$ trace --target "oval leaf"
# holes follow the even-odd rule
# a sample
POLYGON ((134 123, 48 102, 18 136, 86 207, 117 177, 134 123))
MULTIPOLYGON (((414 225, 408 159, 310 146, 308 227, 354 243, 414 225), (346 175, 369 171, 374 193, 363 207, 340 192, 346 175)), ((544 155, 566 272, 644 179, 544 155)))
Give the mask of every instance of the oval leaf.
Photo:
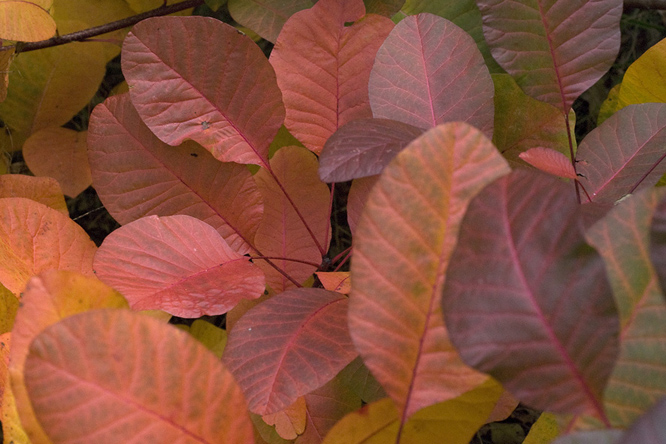
POLYGON ((122 225, 148 215, 168 216, 178 214, 186 214, 202 220, 215 228, 233 249, 243 254, 252 251, 251 246, 263 212, 262 198, 250 173, 245 166, 228 163, 221 163, 203 148, 192 142, 173 148, 158 140, 141 120, 133 107, 127 94, 109 98, 95 108, 91 116, 88 136, 89 156, 94 186, 108 212, 122 225))
POLYGON ((576 155, 578 173, 582 174, 579 180, 586 190, 588 195, 582 194, 582 199, 587 200, 587 195, 596 203, 613 203, 625 196, 643 188, 650 187, 657 183, 666 170, 664 147, 666 143, 666 104, 654 103, 626 106, 606 120, 586 136, 580 145, 576 155))
POLYGON ((370 102, 374 117, 397 120, 421 128, 428 129, 442 123, 453 121, 463 121, 475 126, 491 139, 493 130, 494 108, 493 104, 494 86, 487 67, 474 41, 468 34, 448 20, 431 14, 424 13, 405 18, 396 26, 377 53, 369 83, 370 102))
POLYGON ((608 424, 602 403, 602 394, 616 358, 618 349, 618 319, 601 258, 583 243, 577 204, 570 185, 548 176, 527 170, 517 170, 485 188, 470 204, 461 226, 457 246, 452 256, 445 283, 442 304, 449 335, 466 363, 495 377, 519 400, 536 408, 562 413, 594 415, 608 424))
POLYGON ((646 52, 630 65, 622 79, 622 81, 617 98, 616 109, 632 104, 655 102, 666 102, 666 86, 663 81, 666 76, 666 38, 662 40, 645 51, 646 52))
POLYGON ((297 398, 317 389, 329 381, 357 356, 347 330, 346 325, 348 299, 341 294, 319 289, 298 288, 281 293, 251 309, 236 323, 230 334, 223 358, 225 363, 241 387, 248 401, 250 411, 262 415, 278 412, 295 402, 297 398))
POLYGON ((0 198, 11 197, 24 197, 41 203, 60 212, 66 216, 69 216, 69 214, 65 200, 60 187, 55 179, 48 177, 37 177, 18 174, 9 174, 5 175, 0 175, 0 198))
POLYGON ((268 147, 284 120, 284 109, 273 69, 258 46, 234 28, 215 19, 206 17, 158 17, 144 20, 134 26, 124 41, 122 53, 122 69, 129 85, 132 101, 141 117, 159 139, 170 145, 177 146, 187 139, 194 140, 209 150, 218 160, 261 165, 266 165, 268 160, 268 147))
POLYGON ((622 0, 595 0, 582 2, 573 0, 478 0, 477 4, 482 14, 484 35, 494 58, 515 80, 528 95, 557 107, 567 116, 574 100, 595 83, 607 72, 615 60, 620 47, 620 28, 619 23, 622 13, 622 0))
POLYGON ((387 119, 360 119, 348 123, 335 132, 327 141, 320 155, 320 161, 319 176, 323 182, 343 182, 358 178, 379 174, 398 152, 423 133, 422 129, 400 122, 387 119))
POLYGON ((97 310, 70 317, 44 330, 32 343, 26 362, 26 384, 39 421, 55 442, 142 443, 149 442, 254 443, 252 428, 242 394, 230 374, 213 354, 186 333, 155 319, 125 310, 97 310), (81 415, 81 409, 93 407, 95 414, 81 415))
POLYGON ((558 151, 552 149, 541 147, 536 147, 519 154, 519 158, 538 169, 550 174, 563 178, 576 179, 577 175, 571 162, 565 155, 558 151))
POLYGON ((362 0, 320 0, 310 9, 296 13, 286 22, 271 54, 270 60, 275 69, 279 86, 282 91, 286 110, 285 126, 309 149, 318 154, 326 141, 339 127, 355 119, 372 117, 368 99, 368 79, 377 50, 394 26, 390 19, 376 15, 366 15, 362 0))
POLYGON ((0 2, 0 38, 8 40, 12 40, 24 42, 35 42, 48 39, 56 34, 56 23, 46 10, 33 2, 22 0, 20 1, 8 0, 0 2))
POLYGON ((286 21, 296 12, 312 7, 312 1, 308 0, 266 0, 259 2, 240 0, 228 0, 228 11, 236 22, 251 29, 259 35, 270 42, 275 43, 286 21))
POLYGON ((60 269, 77 271, 92 276, 92 262, 96 247, 82 228, 62 213, 30 199, 22 198, 0 198, 0 283, 17 296, 24 288, 29 278, 43 271, 51 269, 60 269))
POLYGON ((217 315, 227 312, 243 299, 255 299, 263 294, 265 279, 263 273, 245 257, 231 249, 213 228, 200 220, 184 215, 161 217, 153 216, 143 218, 124 226, 113 232, 106 238, 96 253, 93 265, 97 276, 104 282, 123 293, 134 310, 162 310, 176 316, 187 318, 197 318, 203 315, 217 315))
POLYGON ((469 200, 493 179, 509 172, 508 166, 492 144, 481 132, 467 124, 458 122, 441 125, 427 132, 404 149, 386 168, 371 192, 355 234, 353 259, 351 269, 352 288, 349 317, 350 333, 365 363, 397 405, 403 424, 411 414, 424 407, 453 398, 483 382, 484 376, 464 365, 449 340, 440 312, 440 294, 445 272, 457 235, 459 224, 469 200))

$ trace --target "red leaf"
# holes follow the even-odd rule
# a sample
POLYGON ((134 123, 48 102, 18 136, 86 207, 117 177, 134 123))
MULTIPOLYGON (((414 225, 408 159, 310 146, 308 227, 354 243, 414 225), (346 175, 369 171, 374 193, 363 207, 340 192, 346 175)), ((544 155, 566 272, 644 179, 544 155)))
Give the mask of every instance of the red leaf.
POLYGON ((144 121, 163 142, 176 146, 188 139, 195 140, 209 150, 218 160, 265 165, 268 159, 268 147, 284 120, 284 110, 280 92, 275 81, 275 73, 258 46, 249 38, 238 33, 236 29, 213 18, 201 17, 160 17, 144 20, 134 26, 124 41, 122 53, 122 68, 129 85, 132 101, 144 121))
POLYGON ((385 119, 360 119, 348 123, 335 132, 327 141, 320 155, 320 162, 319 175, 323 182, 343 182, 358 178, 379 174, 398 152, 423 133, 422 129, 401 122, 385 119))
POLYGON ((233 249, 241 253, 249 252, 263 212, 261 195, 245 165, 218 162, 204 149, 192 142, 173 148, 159 141, 142 122, 131 103, 128 94, 108 98, 104 103, 97 106, 91 115, 88 140, 90 161, 95 188, 109 213, 122 225, 148 215, 167 216, 177 214, 186 214, 202 220, 215 228, 233 249))
POLYGON ((96 310, 72 316, 44 330, 32 343, 26 362, 26 383, 37 417, 54 442, 143 443, 192 442, 205 443, 254 443, 253 432, 242 394, 230 374, 213 354, 186 333, 156 319, 126 310, 96 310))
POLYGON ((77 271, 92 276, 92 262, 96 247, 82 228, 62 213, 30 199, 14 197, 16 198, 0 198, 0 272, 0 283, 13 293, 17 295, 22 292, 29 278, 45 270, 56 269, 77 271))
POLYGON ((203 315, 217 315, 227 312, 243 299, 256 299, 264 293, 265 281, 263 273, 245 257, 231 249, 214 229, 200 220, 184 215, 161 217, 153 216, 140 219, 122 227, 110 234, 96 253, 94 263, 96 274, 102 281, 120 291, 126 297, 133 310, 159 309, 176 316, 187 318, 197 318, 203 315))
POLYGON ((379 179, 379 175, 375 175, 353 180, 348 196, 347 205, 347 217, 349 226, 352 234, 354 234, 366 202, 372 188, 379 179))
MULTIPOLYGON (((626 195, 655 184, 666 171, 664 148, 666 144, 666 103, 647 103, 627 106, 618 111, 587 135, 579 146, 576 156, 578 161, 577 169, 583 176, 580 181, 593 201, 599 203, 614 203, 626 195)), ((588 200, 583 193, 582 198, 588 200)))
POLYGON ((561 413, 594 415, 608 423, 602 404, 601 397, 616 359, 618 350, 618 317, 601 258, 584 243, 577 212, 579 207, 569 185, 551 177, 525 170, 518 170, 486 187, 470 204, 461 227, 457 246, 450 262, 442 299, 445 321, 453 342, 466 363, 497 378, 518 400, 537 408, 561 413))
MULTIPOLYGON (((254 177, 261 191, 265 204, 264 216, 256 235, 255 244, 257 249, 263 256, 272 258, 271 262, 299 284, 306 280, 316 269, 321 262, 330 241, 329 200, 330 193, 328 187, 320 181, 317 172, 318 164, 314 155, 303 148, 295 147, 284 147, 279 150, 270 161, 271 168, 284 190, 277 184, 269 171, 265 169, 260 170, 254 177), (298 210, 303 220, 294 208, 292 201, 298 210)), ((266 282, 277 292, 296 285, 264 260, 256 260, 257 265, 266 273, 266 282)))
POLYGON ((449 340, 440 310, 440 294, 446 268, 457 237, 458 227, 469 200, 493 179, 509 172, 507 164, 493 145, 481 132, 464 122, 442 124, 425 133, 397 155, 384 171, 370 193, 361 219, 354 235, 354 254, 351 267, 352 292, 350 298, 349 323, 351 336, 366 365, 397 405, 401 423, 421 408, 456 397, 482 383, 487 378, 463 364, 449 340))
POLYGON ((377 53, 369 83, 370 102, 374 117, 397 120, 425 129, 450 121, 464 121, 475 126, 491 138, 493 129, 494 107, 493 103, 494 87, 487 67, 472 37, 449 21, 431 14, 425 13, 405 18, 396 26, 377 53))
POLYGON ((298 288, 281 293, 253 308, 240 319, 230 333, 223 358, 225 363, 241 387, 248 401, 250 411, 263 415, 280 411, 293 403, 298 398, 320 387, 330 380, 356 356, 346 325, 348 299, 338 293, 317 289, 298 288))
POLYGON ((605 74, 614 62, 620 47, 620 32, 619 21, 622 14, 622 0, 573 1, 569 0, 478 0, 477 4, 482 13, 484 35, 494 58, 517 82, 528 95, 552 105, 568 114, 573 101, 605 74))
POLYGON ((228 0, 228 11, 236 22, 251 29, 266 40, 275 43, 281 30, 288 18, 298 11, 312 7, 312 1, 308 0, 267 0, 257 1, 235 0, 228 0))
POLYGON ((552 149, 540 147, 536 147, 519 154, 520 158, 531 165, 547 173, 560 177, 572 179, 576 179, 577 175, 570 160, 563 154, 552 149))
POLYGON ((270 61, 276 71, 278 83, 282 92, 286 110, 285 127, 309 149, 318 154, 326 141, 339 127, 353 120, 372 117, 368 99, 368 79, 377 50, 394 26, 390 19, 376 15, 365 15, 365 8, 361 0, 320 0, 310 9, 296 13, 285 23, 270 57, 270 61), (344 25, 350 22, 357 22, 350 26, 344 25))

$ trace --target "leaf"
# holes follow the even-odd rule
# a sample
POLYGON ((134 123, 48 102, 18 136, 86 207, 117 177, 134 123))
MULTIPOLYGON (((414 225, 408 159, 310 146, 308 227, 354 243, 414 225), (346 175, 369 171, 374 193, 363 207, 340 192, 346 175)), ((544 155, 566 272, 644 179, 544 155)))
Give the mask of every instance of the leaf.
POLYGON ((49 127, 38 131, 30 136, 26 141, 23 147, 23 156, 29 168, 35 175, 52 177, 56 179, 65 194, 74 198, 92 184, 92 180, 87 152, 87 131, 79 132, 67 128, 57 127, 49 127), (77 174, 72 174, 73 170, 77 174))
POLYGON ((666 39, 663 39, 651 47, 629 66, 623 78, 617 99, 618 99, 617 107, 620 108, 631 104, 635 104, 653 102, 666 102, 666 88, 663 84, 663 80, 666 75, 666 39))
POLYGON ((544 412, 539 417, 536 422, 532 426, 528 434, 525 438, 523 444, 551 444, 560 434, 560 430, 558 425, 556 416, 552 413, 544 412))
POLYGON ((319 180, 317 173, 318 165, 315 156, 301 147, 286 147, 279 150, 270 161, 271 170, 262 169, 254 176, 265 203, 264 215, 255 238, 255 246, 261 256, 270 258, 272 266, 265 260, 257 260, 256 264, 266 273, 266 283, 277 292, 304 282, 316 270, 328 248, 330 240, 329 202, 330 192, 327 186, 319 180), (289 278, 278 272, 276 268, 283 271, 289 278))
POLYGON ((325 384, 357 356, 346 328, 347 298, 337 293, 319 289, 299 288, 283 292, 260 304, 249 311, 239 320, 230 333, 223 360, 244 392, 250 411, 262 415, 274 413, 292 404, 298 398, 325 384))
POLYGON ((206 17, 156 17, 142 21, 133 27, 123 44, 122 57, 122 69, 130 88, 132 102, 143 120, 159 139, 170 145, 177 146, 187 139, 196 141, 210 151, 218 160, 261 165, 267 165, 268 147, 284 120, 284 108, 273 70, 258 46, 247 37, 239 34, 236 29, 215 19, 206 17))
POLYGON ((97 310, 72 316, 47 328, 35 338, 26 361, 26 384, 38 418, 55 442, 70 442, 81 441, 138 443, 143 442, 176 442, 195 441, 205 443, 253 443, 251 424, 242 395, 229 373, 209 351, 186 333, 152 318, 125 310, 97 310), (78 409, 93 405, 97 414, 81 416, 78 409), (68 397, 57 396, 64 391, 68 392, 68 397), (71 347, 72 341, 77 341, 78 347, 71 347))
POLYGON ((227 331, 201 319, 196 319, 190 327, 189 332, 191 335, 205 346, 219 358, 221 358, 227 341, 227 331))
MULTIPOLYGON (((605 430, 598 430, 581 432, 566 436, 553 441, 553 444, 619 444, 618 440, 622 435, 622 430, 613 430, 607 429, 605 430)), ((647 442, 645 441, 634 441, 637 442, 647 442)))
POLYGON ((22 298, 22 304, 18 311, 12 335, 12 347, 10 353, 10 373, 16 404, 23 426, 30 436, 33 442, 51 442, 46 436, 40 424, 35 417, 32 405, 24 384, 24 366, 30 344, 37 335, 47 327, 54 324, 68 316, 97 308, 127 308, 127 302, 120 294, 94 278, 70 271, 50 270, 32 278, 28 284, 22 298))
POLYGON ((607 97, 602 104, 601 104, 597 121, 597 126, 599 126, 607 119, 619 109, 619 94, 621 87, 621 83, 611 88, 608 93, 607 97))
MULTIPOLYGON (((508 161, 524 164, 519 158, 520 153, 532 147, 539 146, 552 149, 560 152, 570 159, 569 142, 566 125, 561 112, 553 106, 535 99, 525 94, 508 74, 495 74, 492 76, 495 86, 495 130, 493 134, 493 142, 508 161)), ((575 113, 570 111, 570 128, 575 128, 575 113)), ((575 144, 575 136, 571 141, 575 144)))
POLYGON ((56 23, 45 9, 33 2, 22 0, 5 0, 0 3, 0 38, 7 40, 12 40, 24 42, 35 42, 48 39, 56 34, 56 23))
POLYGON ((536 168, 553 175, 564 178, 573 179, 577 179, 576 171, 568 158, 560 152, 549 148, 540 147, 536 147, 519 154, 519 158, 523 160, 536 168))
POLYGON ((467 444, 475 432, 489 415, 502 390, 498 383, 488 378, 486 382, 479 387, 456 398, 427 407, 415 413, 405 425, 400 427, 397 410, 391 401, 387 398, 365 406, 359 411, 351 413, 336 424, 326 437, 323 444, 353 444, 370 442, 377 443, 393 442, 408 444, 426 444, 437 442, 452 444, 467 444))
POLYGON ((0 102, 4 101, 7 96, 7 90, 9 81, 10 65, 14 58, 15 49, 16 48, 12 47, 8 49, 0 52, 0 72, 1 76, 0 85, 0 102))
POLYGON ((479 128, 488 137, 492 137, 494 112, 493 103, 494 87, 489 73, 473 39, 461 29, 449 21, 434 15, 425 13, 403 19, 394 29, 378 51, 369 81, 369 94, 373 117, 397 120, 424 129, 428 129, 442 123, 453 121, 464 121, 479 128))
POLYGON ((606 268, 620 318, 621 332, 620 353, 609 379, 604 395, 607 414, 613 427, 626 428, 663 395, 666 390, 666 362, 658 351, 666 338, 666 307, 650 257, 650 231, 651 220, 661 220, 659 204, 665 195, 665 189, 646 189, 621 202, 587 232, 587 239, 601 254, 606 264, 606 268))
POLYGON ((94 187, 107 210, 122 225, 149 215, 167 216, 178 214, 185 214, 202 220, 215 228, 233 249, 242 254, 252 251, 252 243, 263 213, 262 198, 249 172, 244 166, 229 163, 225 164, 219 162, 203 148, 192 142, 173 148, 159 141, 141 121, 130 101, 127 94, 108 98, 103 104, 97 106, 91 115, 88 138, 89 155, 94 187))
POLYGON ((285 127, 309 149, 319 155, 328 138, 341 126, 354 120, 372 117, 368 96, 368 81, 377 50, 394 26, 390 19, 376 15, 365 15, 365 8, 361 0, 320 0, 310 9, 296 13, 285 23, 270 57, 270 61, 275 70, 286 108, 285 127), (350 22, 355 22, 350 26, 345 26, 350 22))
POLYGON ((16 174, 10 174, 8 175, 0 175, 0 198, 15 197, 22 197, 30 199, 43 204, 67 216, 70 216, 60 187, 55 179, 45 177, 39 178, 31 176, 16 174))
POLYGON ((554 178, 530 171, 516 170, 485 188, 470 204, 461 226, 457 246, 451 258, 442 296, 442 306, 451 340, 466 363, 495 377, 521 402, 539 409, 562 413, 594 415, 609 425, 602 404, 602 394, 617 356, 619 327, 616 311, 601 259, 596 252, 584 244, 577 204, 570 185, 554 178))
POLYGON ((447 265, 456 240, 459 224, 469 200, 492 180, 510 170, 490 141, 478 130, 465 123, 458 122, 441 125, 425 133, 397 155, 386 168, 371 192, 355 234, 351 277, 353 284, 350 300, 349 323, 351 336, 365 363, 398 407, 402 424, 411 415, 422 408, 457 396, 479 385, 486 377, 464 365, 449 340, 440 312, 440 293, 447 265))
POLYGON ((383 15, 390 18, 400 11, 406 0, 364 0, 364 4, 366 9, 366 14, 376 14, 383 15))
POLYGON ((347 218, 350 229, 353 235, 354 234, 369 195, 373 187, 379 179, 379 175, 375 175, 353 180, 348 196, 347 205, 347 218))
MULTIPOLYGON (((0 283, 0 335, 11 331, 13 327, 16 315, 19 305, 19 299, 11 292, 0 283)), ((2 398, 1 393, 0 395, 0 401, 2 398)))
POLYGON ((574 100, 595 83, 608 71, 617 56, 620 46, 620 28, 619 23, 622 13, 622 0, 596 0, 583 2, 567 0, 552 0, 545 2, 538 0, 517 1, 513 0, 478 0, 477 4, 482 14, 484 36, 494 58, 515 80, 528 95, 557 107, 567 116, 574 100))
POLYGON ((361 357, 357 357, 339 373, 338 378, 345 382, 365 403, 372 403, 388 396, 382 387, 373 376, 369 369, 365 366, 361 357))
POLYGON ((494 422, 503 421, 510 417, 513 412, 519 405, 519 401, 513 397, 511 393, 505 390, 502 393, 489 416, 486 421, 486 423, 494 422))
POLYGON ((241 300, 258 298, 264 291, 265 281, 263 273, 245 257, 231 249, 215 229, 200 220, 184 215, 160 217, 152 216, 137 220, 118 229, 107 236, 95 255, 93 266, 99 279, 121 292, 127 299, 133 310, 151 310, 158 309, 183 318, 197 318, 203 315, 219 315, 227 312, 241 300))
POLYGON ((664 425, 663 419, 666 414, 666 401, 663 397, 655 406, 651 408, 649 412, 642 416, 623 434, 621 439, 616 444, 630 444, 634 443, 655 444, 662 442, 666 439, 666 428, 664 425))
POLYGON ((11 128, 16 145, 13 149, 20 147, 27 136, 43 128, 62 125, 66 123, 88 104, 97 91, 105 73, 106 60, 100 52, 90 51, 86 43, 71 43, 65 46, 59 46, 23 53, 12 62, 9 77, 10 87, 6 100, 0 104, 0 117, 7 126, 11 128))
POLYGON ((2 332, 0 335, 0 400, 4 397, 4 393, 9 381, 8 376, 9 355, 11 340, 11 332, 2 332))
POLYGON ((228 5, 229 12, 236 22, 251 29, 268 41, 275 43, 281 30, 288 19, 297 12, 312 7, 312 1, 308 0, 266 0, 268 1, 229 0, 228 5))
POLYGON ((261 418, 269 425, 275 426, 277 432, 283 439, 292 440, 296 438, 304 432, 306 425, 306 403, 304 397, 299 397, 293 404, 278 412, 271 414, 265 415, 261 418))
POLYGON ((579 179, 593 201, 600 203, 613 203, 626 195, 655 184, 666 171, 666 162, 663 162, 666 139, 666 104, 641 104, 624 108, 612 115, 600 126, 588 134, 580 145, 576 157, 578 161, 577 171, 584 176, 579 179))
POLYGON ((38 202, 24 198, 0 198, 0 283, 17 296, 24 288, 29 278, 45 270, 58 269, 78 271, 84 274, 92 275, 92 261, 96 248, 83 229, 65 215, 38 202))
POLYGON ((348 294, 351 290, 351 282, 349 278, 349 272, 315 272, 315 274, 321 283, 323 287, 327 290, 338 292, 342 294, 348 294))
POLYGON ((320 156, 319 176, 323 182, 343 182, 358 178, 379 174, 398 152, 423 133, 421 129, 408 124, 387 119, 359 119, 346 124, 336 131, 326 142, 320 156))

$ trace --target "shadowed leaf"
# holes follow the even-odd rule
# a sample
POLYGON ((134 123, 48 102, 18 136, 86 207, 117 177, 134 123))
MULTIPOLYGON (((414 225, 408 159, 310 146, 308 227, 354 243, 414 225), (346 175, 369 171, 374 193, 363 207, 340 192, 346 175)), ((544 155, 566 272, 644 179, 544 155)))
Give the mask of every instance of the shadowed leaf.
POLYGON ((282 28, 291 15, 299 11, 312 7, 312 1, 308 0, 266 0, 258 1, 254 0, 250 1, 246 0, 228 0, 228 6, 229 12, 235 21, 251 29, 266 40, 275 43, 282 28))
POLYGON ((353 180, 348 196, 347 205, 347 220, 352 234, 354 234, 369 195, 373 187, 379 179, 379 175, 375 175, 353 180))
POLYGON ((618 353, 618 319, 602 260, 596 252, 585 245, 579 226, 578 205, 569 184, 533 171, 517 170, 485 188, 470 204, 461 226, 457 246, 451 258, 442 299, 445 321, 452 340, 466 363, 497 378, 516 398, 533 407, 563 413, 593 415, 608 423, 602 404, 602 394, 618 353))
POLYGON ((658 444, 666 440, 666 425, 663 420, 666 415, 666 399, 662 398, 659 402, 654 405, 646 414, 642 416, 622 435, 621 439, 617 441, 617 444, 632 444, 636 443, 647 444, 658 444))

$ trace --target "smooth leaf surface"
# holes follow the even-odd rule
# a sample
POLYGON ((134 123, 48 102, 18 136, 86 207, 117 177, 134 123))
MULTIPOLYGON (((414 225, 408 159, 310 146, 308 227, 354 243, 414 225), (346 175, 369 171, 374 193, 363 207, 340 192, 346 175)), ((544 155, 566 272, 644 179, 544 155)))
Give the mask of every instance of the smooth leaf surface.
POLYGON ((493 179, 509 172, 508 166, 492 144, 481 132, 465 123, 460 122, 441 125, 423 134, 393 159, 371 191, 365 209, 355 233, 354 255, 351 267, 352 291, 350 298, 349 324, 351 336, 365 363, 398 407, 402 423, 420 408, 453 398, 481 384, 486 377, 464 365, 449 340, 440 310, 441 289, 450 255, 455 244, 460 221, 471 198, 493 179))
POLYGON ((30 199, 36 201, 56 210, 64 215, 69 216, 66 203, 60 187, 55 179, 47 177, 38 177, 16 174, 11 174, 7 175, 0 175, 0 198, 15 197, 21 197, 30 199))
MULTIPOLYGON (((265 203, 264 215, 255 238, 255 245, 258 251, 292 279, 299 284, 305 281, 316 269, 322 260, 322 255, 327 251, 330 240, 329 201, 330 191, 317 175, 318 163, 314 155, 303 148, 295 147, 286 147, 279 150, 270 161, 272 172, 279 181, 281 188, 268 170, 262 169, 254 176, 265 203)), ((295 286, 294 282, 263 260, 254 261, 266 273, 266 283, 276 292, 295 286)))
POLYGON ((543 147, 536 147, 519 154, 519 158, 538 169, 545 172, 559 177, 571 179, 577 179, 576 172, 570 160, 565 155, 558 151, 543 147))
MULTIPOLYGON (((594 203, 613 203, 626 195, 655 184, 666 171, 666 167, 664 147, 666 143, 666 104, 649 103, 625 107, 603 122, 603 124, 588 134, 580 145, 576 157, 578 161, 577 172, 584 176, 579 179, 594 203)), ((582 194, 580 198, 587 202, 587 196, 582 194)))
POLYGON ((324 289, 338 292, 342 294, 348 294, 351 290, 351 281, 349 277, 349 272, 315 272, 315 274, 321 283, 324 289))
POLYGON ((148 215, 166 216, 178 214, 186 214, 202 220, 215 228, 233 249, 243 254, 252 251, 252 242, 263 213, 262 198, 249 172, 244 166, 228 163, 220 163, 208 152, 197 144, 190 142, 174 148, 163 143, 143 124, 131 103, 128 94, 108 98, 103 104, 97 106, 91 115, 88 138, 89 155, 94 187, 107 210, 119 223, 125 224, 148 215))
MULTIPOLYGON (((598 430, 581 432, 565 436, 554 441, 553 444, 620 444, 620 440, 623 431, 619 430, 606 429, 608 430, 598 430)), ((630 441, 633 442, 650 442, 648 441, 630 441)))
POLYGON ((577 204, 570 185, 552 177, 531 171, 516 170, 485 188, 470 204, 461 227, 457 246, 451 258, 442 298, 445 320, 451 339, 466 363, 497 378, 516 398, 535 408, 563 413, 593 415, 608 423, 602 404, 602 395, 618 353, 618 317, 602 261, 598 254, 584 244, 577 204))
POLYGON ((379 179, 379 175, 375 175, 353 180, 348 196, 347 205, 347 220, 352 234, 354 234, 369 195, 373 187, 379 179))
POLYGON ((11 292, 0 283, 0 335, 11 331, 14 323, 19 304, 19 298, 11 292))
POLYGON ((16 198, 0 198, 0 283, 17 296, 24 288, 29 278, 43 271, 51 269, 61 269, 77 271, 92 276, 92 262, 96 247, 82 228, 62 213, 30 199, 14 197, 16 198))
POLYGON ((0 38, 8 40, 12 40, 26 42, 34 42, 48 39, 54 35, 56 31, 56 23, 46 10, 34 2, 22 0, 5 0, 0 3, 0 38))
POLYGON ((18 312, 12 335, 12 348, 10 354, 10 372, 13 390, 21 422, 33 442, 51 442, 46 436, 40 424, 35 417, 32 405, 24 384, 24 368, 29 346, 35 337, 47 327, 56 323, 68 316, 96 308, 128 308, 126 300, 117 292, 96 279, 70 271, 50 270, 32 278, 29 282, 23 295, 22 304, 18 312))
POLYGON ((364 364, 362 358, 358 357, 348 365, 339 373, 338 378, 340 378, 366 403, 372 403, 386 397, 386 393, 364 364))
POLYGON ((348 123, 335 132, 326 142, 320 156, 319 176, 323 182, 343 182, 358 178, 379 174, 398 152, 423 133, 422 129, 400 122, 387 119, 360 119, 348 123))
POLYGON ((139 219, 116 230, 107 236, 95 255, 93 266, 98 278, 124 294, 133 310, 163 310, 175 316, 186 318, 197 318, 203 315, 217 315, 225 313, 235 306, 241 299, 256 299, 264 292, 265 280, 263 273, 244 256, 230 248, 215 229, 204 222, 186 215, 177 215, 162 217, 152 216, 139 219))
POLYGON ((630 444, 635 443, 656 444, 662 442, 666 439, 666 428, 663 419, 666 414, 666 401, 663 397, 659 402, 654 405, 646 414, 642 416, 632 425, 630 429, 625 432, 616 444, 630 444))
POLYGON ((145 20, 134 26, 124 41, 122 55, 122 69, 130 88, 132 101, 142 119, 159 139, 170 145, 177 146, 187 139, 192 139, 208 149, 217 160, 262 165, 266 165, 268 158, 268 147, 284 120, 284 108, 273 70, 258 46, 247 37, 238 33, 236 29, 213 18, 199 17, 157 17, 145 20))
POLYGON ((666 102, 666 87, 664 84, 664 78, 666 78, 666 38, 659 42, 648 49, 645 53, 629 66, 623 78, 619 93, 616 107, 619 108, 632 104, 655 102, 666 102))
POLYGON ((263 416, 262 418, 266 424, 274 426, 278 435, 284 439, 291 440, 295 439, 304 432, 306 425, 306 402, 304 397, 299 397, 293 404, 281 411, 263 416))
POLYGON ((473 39, 460 28, 447 20, 431 14, 424 13, 403 19, 394 29, 378 51, 369 81, 369 95, 373 117, 397 120, 424 129, 428 129, 442 123, 453 121, 464 121, 480 129, 487 137, 492 138, 494 113, 493 101, 494 89, 489 72, 473 39))
POLYGON ((311 8, 294 14, 285 24, 270 57, 270 61, 275 70, 286 108, 285 126, 309 149, 319 154, 326 141, 338 128, 353 120, 372 117, 368 96, 368 81, 377 50, 394 26, 390 19, 376 15, 366 15, 362 0, 320 0, 311 8), (357 22, 348 27, 349 22, 357 22))
POLYGON ((231 375, 213 354, 186 333, 152 318, 125 310, 97 310, 72 316, 47 328, 35 338, 26 361, 26 384, 38 418, 55 442, 66 443, 93 441, 101 443, 186 442, 213 443, 252 443, 253 435, 243 396, 231 375), (95 415, 81 415, 80 408, 93 409, 95 415), (79 347, 71 347, 72 341, 76 341, 79 347), (64 391, 68 397, 57 396, 64 391))
POLYGON ((329 381, 357 355, 346 327, 348 299, 338 293, 317 289, 299 288, 283 292, 260 304, 249 311, 237 322, 230 334, 223 360, 238 382, 246 397, 250 411, 263 415, 280 411, 293 403, 298 398, 322 386, 329 381))
POLYGON ((57 127, 49 127, 38 131, 30 136, 25 142, 22 152, 25 160, 32 173, 38 176, 44 176, 51 177, 57 180, 63 193, 74 198, 92 184, 92 180, 87 152, 87 131, 79 132, 67 128, 57 127))
POLYGON ((559 108, 567 116, 574 100, 604 75, 614 62, 620 47, 620 30, 619 23, 622 12, 622 0, 610 0, 574 1, 568 0, 478 0, 477 4, 482 14, 484 36, 494 58, 515 80, 528 95, 559 108))
POLYGON ((646 189, 621 202, 587 232, 586 237, 603 257, 620 318, 621 331, 620 352, 604 394, 606 412, 613 426, 619 428, 627 428, 666 392, 666 359, 660 351, 663 343, 666 339, 666 305, 653 267, 650 260, 650 223, 654 213, 655 221, 659 216, 658 203, 665 195, 665 189, 646 189))
POLYGON ((275 43, 281 30, 288 19, 296 12, 312 7, 313 3, 309 0, 268 0, 258 1, 254 0, 250 1, 244 0, 229 0, 228 5, 229 12, 235 21, 251 29, 266 40, 275 43))
POLYGON ((659 281, 660 289, 666 288, 666 200, 662 199, 662 195, 655 191, 655 195, 660 201, 655 206, 652 218, 649 236, 649 249, 651 261, 659 281))

